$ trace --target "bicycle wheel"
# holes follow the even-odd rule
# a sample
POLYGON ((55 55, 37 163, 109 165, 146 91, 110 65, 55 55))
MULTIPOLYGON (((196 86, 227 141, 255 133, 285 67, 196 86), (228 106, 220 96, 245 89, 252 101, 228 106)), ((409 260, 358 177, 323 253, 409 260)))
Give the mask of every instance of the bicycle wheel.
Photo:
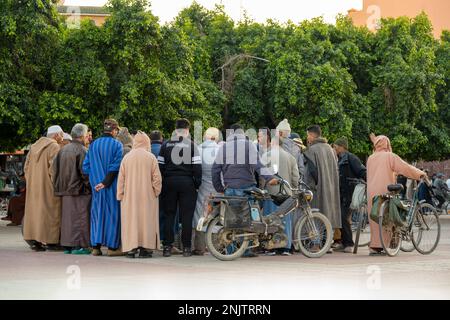
POLYGON ((368 214, 366 205, 364 205, 364 206, 360 208, 361 213, 360 214, 360 223, 359 225, 360 235, 358 247, 365 247, 369 245, 370 241, 370 227, 368 214))
POLYGON ((239 238, 239 240, 233 240, 232 237, 234 231, 230 230, 224 230, 224 229, 220 221, 220 216, 216 216, 209 224, 207 228, 206 237, 206 244, 209 252, 215 257, 220 260, 225 261, 229 261, 234 260, 242 256, 247 248, 250 241, 239 238))
POLYGON ((382 246, 387 255, 392 257, 398 254, 401 246, 402 241, 401 232, 400 228, 396 226, 391 222, 389 220, 389 205, 389 200, 383 202, 380 209, 379 220, 379 226, 380 238, 382 246))
POLYGON ((333 236, 333 230, 330 222, 326 216, 318 212, 311 212, 313 213, 303 215, 297 223, 295 230, 295 235, 294 244, 306 257, 313 258, 318 258, 324 255, 330 249, 333 236))
POLYGON ((414 214, 414 218, 412 223, 411 234, 412 242, 417 251, 423 254, 429 254, 433 252, 437 246, 439 242, 440 238, 440 225, 439 216, 436 209, 432 205, 425 203, 421 203, 418 207, 414 214))
POLYGON ((352 215, 351 225, 353 238, 354 244, 353 250, 353 254, 357 254, 358 249, 359 245, 360 236, 361 232, 360 226, 362 217, 361 216, 359 211, 358 210, 356 214, 354 212, 352 215), (356 218, 354 221, 354 215, 356 215, 356 218))

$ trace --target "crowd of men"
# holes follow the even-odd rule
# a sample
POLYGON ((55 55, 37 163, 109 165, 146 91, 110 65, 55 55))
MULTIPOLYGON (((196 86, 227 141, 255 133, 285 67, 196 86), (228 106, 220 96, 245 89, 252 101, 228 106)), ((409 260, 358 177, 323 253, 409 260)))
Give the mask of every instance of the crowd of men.
MULTIPOLYGON (((24 168, 27 188, 23 226, 23 236, 33 251, 62 250, 68 254, 81 254, 104 255, 102 248, 107 248, 107 255, 147 258, 162 247, 164 258, 174 253, 174 241, 181 225, 182 256, 202 255, 206 252, 205 233, 196 230, 197 221, 204 215, 208 197, 216 192, 232 196, 243 196, 245 190, 258 186, 273 194, 278 192, 278 180, 269 168, 278 167, 278 174, 296 188, 301 180, 311 187, 314 194, 312 207, 317 208, 329 219, 335 232, 335 242, 331 251, 352 252, 353 246, 350 213, 350 206, 356 179, 366 180, 370 211, 372 196, 386 192, 387 185, 394 183, 399 174, 414 180, 424 177, 426 173, 406 163, 393 152, 388 137, 371 135, 374 151, 367 161, 367 169, 358 157, 349 152, 348 138, 342 137, 331 144, 323 137, 320 126, 314 125, 306 129, 307 145, 305 146, 299 135, 293 132, 287 119, 282 120, 275 129, 263 128, 257 132, 257 141, 252 141, 239 124, 233 124, 222 142, 221 133, 216 127, 205 130, 203 143, 197 146, 191 138, 190 123, 187 119, 177 119, 172 136, 164 142, 161 132, 155 130, 148 135, 140 130, 133 136, 114 119, 104 121, 103 134, 92 141, 92 133, 85 124, 75 124, 68 136, 59 125, 49 127, 46 134, 31 146, 24 168)), ((283 221, 289 241, 284 249, 265 253, 287 255, 293 254, 293 227, 300 216, 294 214, 283 221)), ((372 237, 370 247, 370 255, 383 255, 376 222, 371 221, 372 237)), ((268 214, 277 208, 272 201, 263 204, 264 214, 268 214)), ((246 256, 257 255, 249 251, 246 256)))

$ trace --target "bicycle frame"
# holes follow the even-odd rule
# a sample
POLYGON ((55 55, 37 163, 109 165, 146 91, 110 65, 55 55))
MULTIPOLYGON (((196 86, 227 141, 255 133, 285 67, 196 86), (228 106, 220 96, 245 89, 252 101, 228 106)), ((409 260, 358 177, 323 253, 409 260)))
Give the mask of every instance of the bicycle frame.
MULTIPOLYGON (((419 202, 418 196, 418 192, 420 184, 425 182, 421 181, 417 187, 413 195, 413 198, 410 203, 408 203, 409 208, 408 211, 406 219, 406 226, 401 228, 402 231, 406 231, 408 235, 411 231, 413 225, 415 213, 419 204, 425 202, 424 200, 420 201, 419 202)), ((384 196, 387 200, 395 198, 399 198, 399 193, 389 193, 384 195, 384 196)), ((426 224, 426 221, 421 221, 426 224)))

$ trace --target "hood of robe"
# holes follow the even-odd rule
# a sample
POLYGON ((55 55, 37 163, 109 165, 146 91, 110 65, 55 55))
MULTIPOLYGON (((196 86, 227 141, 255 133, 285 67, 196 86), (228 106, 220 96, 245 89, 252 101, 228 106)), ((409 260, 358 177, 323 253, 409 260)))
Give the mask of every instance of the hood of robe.
POLYGON ((376 152, 392 152, 392 150, 390 140, 387 136, 381 135, 379 136, 377 136, 374 140, 374 148, 376 152))
POLYGON ((311 144, 312 145, 320 143, 328 143, 328 140, 325 138, 323 137, 319 137, 315 139, 311 144))
POLYGON ((146 133, 139 131, 135 136, 134 138, 133 149, 144 149, 148 151, 150 150, 150 147, 151 143, 150 139, 146 133))
POLYGON ((30 152, 37 156, 37 159, 41 158, 40 157, 44 152, 47 148, 49 146, 53 144, 57 144, 56 140, 46 137, 41 137, 40 139, 33 144, 30 150, 30 152))

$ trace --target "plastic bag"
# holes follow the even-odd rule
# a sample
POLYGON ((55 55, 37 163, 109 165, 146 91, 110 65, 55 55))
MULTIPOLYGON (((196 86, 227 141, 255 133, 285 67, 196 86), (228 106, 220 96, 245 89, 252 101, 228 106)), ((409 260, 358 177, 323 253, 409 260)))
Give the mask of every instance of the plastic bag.
POLYGON ((379 195, 377 195, 373 197, 372 208, 371 207, 370 218, 371 220, 377 223, 379 222, 379 214, 380 208, 383 203, 385 200, 379 195))
POLYGON ((398 198, 394 198, 389 200, 389 217, 388 221, 399 227, 401 227, 406 226, 407 222, 406 220, 407 218, 409 206, 405 204, 398 198))
POLYGON ((350 205, 350 209, 355 210, 356 210, 362 207, 366 202, 366 185, 361 183, 356 185, 352 196, 352 200, 350 205))

